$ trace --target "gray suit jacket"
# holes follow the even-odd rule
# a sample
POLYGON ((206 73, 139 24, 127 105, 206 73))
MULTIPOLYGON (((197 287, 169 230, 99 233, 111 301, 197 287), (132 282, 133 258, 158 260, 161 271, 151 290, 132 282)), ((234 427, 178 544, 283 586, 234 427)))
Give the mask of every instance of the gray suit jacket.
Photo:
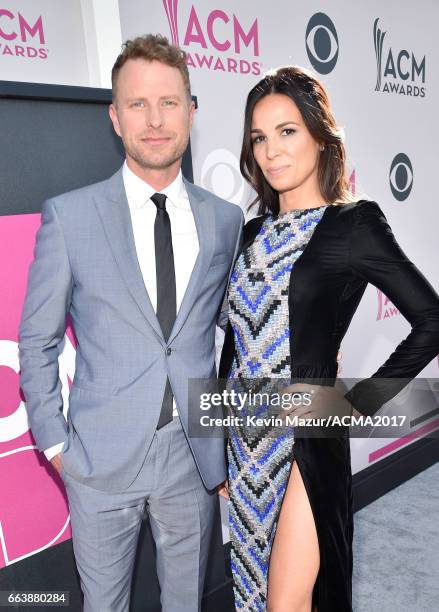
MULTIPOLYGON (((34 261, 31 267, 20 329, 21 384, 25 397, 32 432, 40 451, 64 440, 63 469, 77 480, 95 488, 108 491, 126 489, 138 474, 155 432, 168 374, 184 430, 188 433, 188 413, 200 408, 188 405, 188 379, 215 377, 215 326, 240 238, 243 221, 241 209, 190 183, 185 183, 196 224, 200 250, 170 338, 165 341, 144 284, 137 258, 129 210, 120 169, 111 179, 47 200, 43 205, 42 224, 37 236, 34 261), (72 319, 77 339, 76 370, 70 397, 67 423, 62 413, 62 399, 58 368, 58 347, 64 336, 68 312, 72 319)), ((225 479, 224 440, 219 438, 193 438, 187 438, 205 486, 210 490, 225 479)))

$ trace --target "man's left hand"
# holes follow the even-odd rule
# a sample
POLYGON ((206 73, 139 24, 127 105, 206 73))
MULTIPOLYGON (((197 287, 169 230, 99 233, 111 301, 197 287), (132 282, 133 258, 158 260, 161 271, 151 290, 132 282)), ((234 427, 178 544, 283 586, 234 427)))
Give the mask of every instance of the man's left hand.
POLYGON ((227 500, 229 500, 228 486, 228 482, 226 479, 225 481, 216 487, 217 492, 219 495, 227 500))

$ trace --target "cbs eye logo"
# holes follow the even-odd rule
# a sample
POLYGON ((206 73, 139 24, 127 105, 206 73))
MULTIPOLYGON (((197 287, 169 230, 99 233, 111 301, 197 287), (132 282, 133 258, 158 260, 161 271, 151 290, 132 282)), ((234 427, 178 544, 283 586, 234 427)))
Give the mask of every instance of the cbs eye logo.
POLYGON ((410 194, 413 184, 413 170, 411 162, 407 155, 403 153, 398 153, 393 160, 390 168, 389 177, 390 186, 392 193, 396 200, 403 201, 407 199, 410 194))
POLYGON ((241 203, 244 193, 245 185, 239 170, 239 162, 235 155, 230 151, 226 149, 215 149, 209 153, 203 164, 201 172, 201 185, 208 190, 213 192, 224 199, 237 203, 241 203))
POLYGON ((325 13, 316 13, 310 18, 306 31, 306 47, 309 60, 316 71, 325 75, 330 73, 334 68, 337 62, 339 48, 337 31, 331 19, 325 13))

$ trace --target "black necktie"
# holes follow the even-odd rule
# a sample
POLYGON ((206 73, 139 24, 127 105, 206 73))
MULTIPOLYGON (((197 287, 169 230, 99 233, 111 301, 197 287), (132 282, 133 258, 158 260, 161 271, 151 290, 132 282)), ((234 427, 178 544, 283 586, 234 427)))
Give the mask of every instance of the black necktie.
MULTIPOLYGON (((170 219, 166 207, 166 195, 156 192, 151 198, 157 208, 154 230, 157 292, 157 305, 156 314, 166 342, 169 338, 176 318, 176 283, 170 219)), ((173 398, 169 378, 167 380, 157 430, 173 420, 173 398)))

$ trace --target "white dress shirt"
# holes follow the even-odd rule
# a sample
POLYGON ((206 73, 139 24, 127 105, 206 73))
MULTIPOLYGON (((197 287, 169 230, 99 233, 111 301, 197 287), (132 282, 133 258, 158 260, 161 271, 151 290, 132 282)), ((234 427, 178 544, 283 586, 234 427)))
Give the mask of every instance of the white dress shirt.
MULTIPOLYGON (((125 161, 122 171, 124 185, 129 207, 137 256, 146 289, 155 312, 157 307, 157 297, 154 232, 154 226, 157 208, 150 198, 157 191, 131 171, 125 161)), ((176 282, 177 313, 181 305, 199 250, 198 236, 194 219, 181 171, 172 183, 160 192, 167 196, 166 209, 169 215, 171 226, 176 282)), ((64 441, 43 451, 48 461, 63 449, 64 441)), ((174 399, 173 406, 173 416, 178 415, 174 399)))

